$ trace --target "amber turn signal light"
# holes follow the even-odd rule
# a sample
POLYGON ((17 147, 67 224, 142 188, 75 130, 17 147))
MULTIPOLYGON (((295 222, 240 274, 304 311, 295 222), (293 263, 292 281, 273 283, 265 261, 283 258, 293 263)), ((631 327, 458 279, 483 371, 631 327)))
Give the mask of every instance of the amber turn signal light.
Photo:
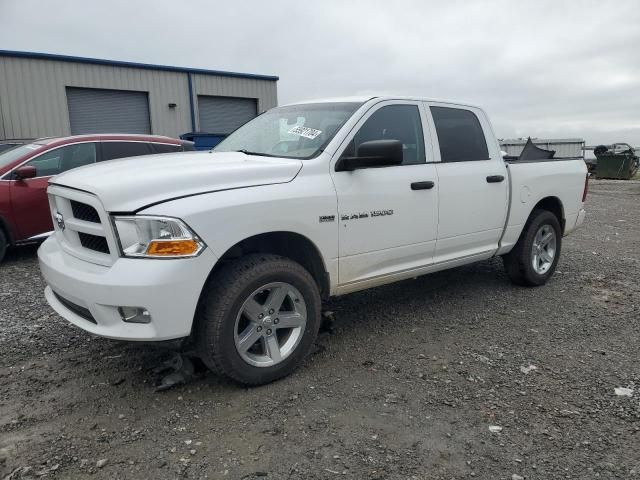
POLYGON ((188 256, 196 254, 199 249, 199 245, 194 239, 186 239, 184 240, 154 240, 150 242, 147 248, 146 254, 150 256, 188 256))

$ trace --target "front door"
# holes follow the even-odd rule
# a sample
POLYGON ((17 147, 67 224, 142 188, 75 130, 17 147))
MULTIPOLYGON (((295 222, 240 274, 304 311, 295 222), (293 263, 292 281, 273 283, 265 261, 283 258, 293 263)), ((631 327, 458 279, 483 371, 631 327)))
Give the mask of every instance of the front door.
POLYGON ((46 192, 49 180, 53 176, 68 170, 96 162, 96 150, 95 143, 81 143, 61 147, 45 152, 27 162, 24 166, 32 166, 36 168, 36 178, 19 180, 15 178, 11 180, 10 190, 11 206, 18 232, 18 240, 26 240, 50 232, 53 228, 47 194, 46 192))
POLYGON ((353 130, 336 154, 332 167, 332 175, 338 198, 339 224, 339 281, 341 285, 353 284, 404 270, 408 271, 432 262, 436 238, 438 192, 435 167, 432 163, 430 141, 425 139, 423 131, 424 117, 418 102, 382 102, 367 112, 353 130), (399 140, 403 145, 403 164, 396 166, 360 169, 348 172, 335 172, 335 163, 342 155, 354 156, 363 142, 383 139, 399 140))

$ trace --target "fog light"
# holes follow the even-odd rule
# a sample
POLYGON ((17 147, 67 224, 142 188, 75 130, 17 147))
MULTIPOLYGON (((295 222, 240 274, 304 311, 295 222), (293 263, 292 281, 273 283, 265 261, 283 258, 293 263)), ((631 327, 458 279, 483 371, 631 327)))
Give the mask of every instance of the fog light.
POLYGON ((124 322, 133 323, 150 323, 151 319, 151 315, 146 309, 139 307, 119 307, 118 310, 121 317, 124 322))

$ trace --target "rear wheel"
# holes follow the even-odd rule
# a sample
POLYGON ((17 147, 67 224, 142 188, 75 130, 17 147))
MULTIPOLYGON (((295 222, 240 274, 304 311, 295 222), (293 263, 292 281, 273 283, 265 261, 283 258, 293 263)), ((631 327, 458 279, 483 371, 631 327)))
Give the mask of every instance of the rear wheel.
POLYGON ((3 230, 0 227, 0 261, 1 263, 6 253, 7 247, 8 249, 8 244, 6 236, 3 230))
POLYGON ((535 210, 530 217, 518 241, 511 252, 503 257, 506 272, 513 283, 528 286, 537 286, 545 284, 553 274, 559 260, 561 249, 561 228, 557 217, 552 213, 546 210, 535 210))
POLYGON ((245 385, 258 385, 268 383, 291 373, 297 368, 309 352, 316 338, 320 323, 321 301, 317 285, 307 270, 295 262, 279 256, 267 254, 257 254, 247 256, 227 265, 213 275, 205 288, 196 319, 196 343, 200 357, 210 369, 245 385))

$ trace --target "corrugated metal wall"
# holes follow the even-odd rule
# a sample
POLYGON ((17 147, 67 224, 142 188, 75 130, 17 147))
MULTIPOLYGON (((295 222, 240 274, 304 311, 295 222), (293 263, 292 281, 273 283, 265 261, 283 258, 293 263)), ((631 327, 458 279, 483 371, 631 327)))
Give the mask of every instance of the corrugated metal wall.
MULTIPOLYGON (((554 158, 583 158, 583 148, 585 143, 583 139, 532 139, 533 143, 540 148, 556 151, 554 158)), ((500 145, 503 151, 512 156, 518 156, 522 151, 527 141, 526 139, 505 139, 500 141, 500 145)))
MULTIPOLYGON (((27 138, 70 135, 69 113, 65 88, 72 87, 99 88, 148 92, 152 134, 176 136, 192 130, 189 98, 188 73, 72 62, 45 59, 17 58, 0 55, 0 138, 27 138), (175 103, 177 108, 169 108, 169 103, 175 103)), ((259 112, 277 105, 277 85, 275 81, 201 74, 192 74, 196 129, 198 129, 197 94, 257 98, 259 112)))

